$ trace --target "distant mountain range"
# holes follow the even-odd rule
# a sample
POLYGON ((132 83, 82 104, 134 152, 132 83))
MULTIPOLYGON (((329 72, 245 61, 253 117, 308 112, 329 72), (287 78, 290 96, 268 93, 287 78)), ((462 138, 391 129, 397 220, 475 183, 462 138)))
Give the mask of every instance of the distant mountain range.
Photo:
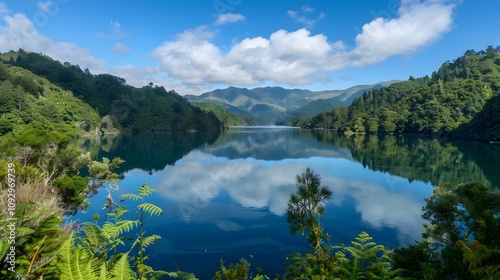
POLYGON ((192 102, 208 102, 220 105, 237 114, 248 117, 252 117, 260 124, 273 124, 281 122, 294 117, 307 118, 314 116, 323 111, 332 109, 339 106, 350 105, 355 98, 361 95, 366 91, 375 88, 380 88, 391 84, 398 81, 389 81, 370 85, 359 85, 343 90, 314 91, 299 89, 287 89, 280 87, 261 87, 252 89, 232 87, 206 92, 199 96, 189 95, 183 96, 192 102))

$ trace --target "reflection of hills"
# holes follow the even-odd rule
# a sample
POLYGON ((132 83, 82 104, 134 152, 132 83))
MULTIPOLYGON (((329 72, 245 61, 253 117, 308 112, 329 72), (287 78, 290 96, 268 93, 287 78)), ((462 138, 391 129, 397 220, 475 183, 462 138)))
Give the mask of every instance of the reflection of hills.
POLYGON ((219 132, 164 132, 160 133, 120 134, 107 149, 107 151, 101 151, 98 157, 109 157, 107 158, 121 157, 126 161, 120 167, 118 172, 125 172, 132 169, 137 168, 148 171, 155 171, 164 169, 166 165, 172 165, 192 150, 198 148, 203 145, 212 143, 217 139, 219 132))
POLYGON ((245 158, 251 158, 277 161, 292 158, 326 157, 331 158, 342 158, 351 159, 349 150, 317 141, 312 135, 315 131, 276 127, 278 128, 233 128, 223 132, 214 144, 203 149, 216 156, 226 157, 230 159, 245 158))
POLYGON ((119 156, 126 160, 118 171, 123 172, 136 168, 148 171, 161 170, 167 165, 172 165, 196 148, 215 156, 229 159, 252 158, 263 160, 279 161, 289 159, 299 159, 315 157, 332 158, 343 158, 357 161, 372 170, 385 172, 412 180, 430 182, 435 185, 444 182, 456 184, 466 181, 477 181, 494 188, 500 188, 500 174, 498 170, 498 159, 500 155, 500 147, 486 143, 467 141, 444 142, 432 139, 415 136, 375 135, 354 135, 349 137, 331 130, 305 130, 275 127, 277 128, 232 128, 221 133, 195 132, 145 133, 133 135, 123 134, 108 142, 100 142, 102 150, 98 156, 111 158, 119 156))

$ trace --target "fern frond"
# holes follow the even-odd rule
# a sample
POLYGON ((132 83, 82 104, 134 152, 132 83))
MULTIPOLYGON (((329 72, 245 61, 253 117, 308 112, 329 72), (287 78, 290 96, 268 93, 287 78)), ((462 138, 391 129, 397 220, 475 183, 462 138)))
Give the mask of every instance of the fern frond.
POLYGON ((152 235, 147 237, 146 237, 142 240, 141 244, 142 242, 142 247, 146 247, 150 245, 156 241, 157 240, 161 239, 161 236, 157 235, 152 235))
POLYGON ((123 201, 125 199, 129 199, 135 201, 144 199, 140 196, 135 194, 124 194, 120 196, 120 200, 123 201))
POLYGON ((120 258, 115 264, 111 270, 110 275, 111 273, 111 278, 108 279, 124 280, 128 279, 133 280, 135 279, 135 274, 132 270, 128 261, 128 254, 123 254, 120 258))
POLYGON ((6 255, 10 246, 7 241, 3 240, 5 239, 0 239, 0 259, 2 259, 3 260, 5 255, 6 255))
POLYGON ((95 253, 107 243, 111 235, 107 235, 100 227, 93 223, 87 222, 82 224, 82 229, 85 237, 83 240, 85 244, 89 249, 91 252, 95 253))
POLYGON ((132 230, 140 224, 137 220, 121 220, 123 221, 119 221, 115 224, 107 222, 103 224, 102 228, 105 235, 109 237, 110 238, 115 238, 119 237, 122 233, 131 231, 132 230))
POLYGON ((158 215, 158 216, 162 214, 163 212, 163 210, 159 207, 153 204, 149 203, 143 203, 139 205, 138 204, 138 209, 141 210, 142 210, 147 213, 151 216, 158 215))
POLYGON ((98 278, 100 280, 105 280, 109 279, 109 275, 107 274, 109 274, 106 267, 106 263, 104 262, 103 262, 100 267, 99 269, 99 273, 98 278))
POLYGON ((144 197, 148 196, 154 193, 155 193, 155 189, 151 188, 145 181, 141 187, 139 187, 138 191, 141 196, 144 197))
POLYGON ((27 236, 35 232, 36 231, 30 228, 24 227, 17 227, 16 229, 17 237, 22 237, 27 236))
POLYGON ((87 280, 94 279, 94 270, 96 262, 94 258, 90 255, 86 251, 79 247, 74 247, 73 243, 74 241, 72 234, 63 244, 60 249, 58 257, 60 258, 58 264, 60 272, 61 279, 78 280, 76 279, 87 280))

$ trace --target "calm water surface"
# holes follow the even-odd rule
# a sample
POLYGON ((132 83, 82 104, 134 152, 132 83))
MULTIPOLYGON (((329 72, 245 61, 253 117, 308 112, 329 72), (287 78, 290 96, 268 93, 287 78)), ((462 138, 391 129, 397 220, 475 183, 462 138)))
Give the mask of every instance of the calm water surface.
MULTIPOLYGON (((120 157, 126 160, 119 171, 123 178, 118 190, 110 190, 116 202, 121 194, 132 193, 145 181, 158 192, 149 198, 150 202, 162 207, 164 215, 147 220, 147 234, 160 234, 163 238, 149 262, 154 268, 169 271, 180 270, 192 272, 201 279, 210 279, 219 266, 219 259, 223 258, 228 265, 244 258, 251 263, 254 273, 256 267, 261 267, 267 275, 282 274, 286 266, 286 256, 293 252, 307 252, 309 247, 300 235, 290 236, 286 219, 286 209, 289 196, 296 189, 295 176, 310 167, 321 176, 322 182, 334 192, 326 208, 327 214, 321 221, 333 244, 347 243, 362 231, 368 232, 376 242, 394 248, 407 245, 419 239, 425 222, 420 216, 425 197, 431 195, 433 186, 445 181, 457 183, 473 180, 479 181, 493 188, 498 188, 500 147, 479 142, 446 142, 418 137, 360 135, 348 137, 332 131, 315 131, 275 127, 257 127, 247 128, 235 127, 221 133, 185 132, 153 134, 122 135, 84 144, 97 157, 120 157)), ((93 213, 106 214, 102 209, 107 191, 102 191, 91 199, 91 205, 86 212, 77 215, 73 218, 88 222, 93 213)), ((135 203, 126 202, 127 208, 133 210, 135 203)))

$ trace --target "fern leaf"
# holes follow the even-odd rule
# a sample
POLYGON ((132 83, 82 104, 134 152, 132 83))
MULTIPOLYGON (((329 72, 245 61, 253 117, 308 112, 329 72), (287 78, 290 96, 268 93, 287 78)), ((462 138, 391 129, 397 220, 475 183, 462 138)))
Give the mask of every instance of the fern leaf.
POLYGON ((123 201, 125 199, 129 199, 135 201, 144 199, 140 196, 135 194, 124 194, 120 196, 120 200, 123 201))
POLYGON ((93 223, 85 222, 82 227, 85 236, 84 241, 86 246, 94 253, 95 253, 104 245, 102 244, 106 244, 109 239, 110 236, 105 233, 101 228, 93 223))
POLYGON ((143 247, 146 247, 150 245, 156 241, 157 240, 161 239, 161 236, 157 235, 150 235, 152 236, 145 237, 142 241, 142 243, 141 241, 143 247))
POLYGON ((142 210, 147 213, 151 216, 158 215, 158 216, 162 214, 163 212, 163 210, 159 207, 153 204, 149 203, 143 203, 139 205, 138 204, 138 209, 141 210, 142 210))
POLYGON ((138 191, 141 196, 144 197, 148 196, 156 192, 155 191, 155 190, 148 185, 147 184, 145 181, 144 184, 140 187, 139 187, 138 191))
POLYGON ((30 228, 24 227, 16 227, 17 237, 22 237, 27 236, 35 232, 36 231, 30 228))
POLYGON ((6 255, 8 250, 10 246, 7 241, 3 240, 5 239, 0 239, 0 259, 2 259, 3 260, 5 255, 6 255))
POLYGON ((73 243, 74 241, 72 234, 63 244, 60 249, 59 254, 59 260, 58 265, 61 273, 60 277, 63 279, 77 280, 78 279, 85 280, 89 280, 94 278, 94 273, 95 259, 91 256, 83 249, 78 247, 74 247, 73 243))
POLYGON ((124 280, 128 279, 132 280, 136 278, 135 277, 134 273, 131 268, 127 258, 128 258, 128 254, 123 254, 117 262, 116 262, 111 271, 111 278, 109 279, 124 280))
POLYGON ((98 279, 101 280, 105 280, 109 279, 109 276, 106 268, 106 264, 107 263, 103 262, 100 267, 99 272, 98 279))

